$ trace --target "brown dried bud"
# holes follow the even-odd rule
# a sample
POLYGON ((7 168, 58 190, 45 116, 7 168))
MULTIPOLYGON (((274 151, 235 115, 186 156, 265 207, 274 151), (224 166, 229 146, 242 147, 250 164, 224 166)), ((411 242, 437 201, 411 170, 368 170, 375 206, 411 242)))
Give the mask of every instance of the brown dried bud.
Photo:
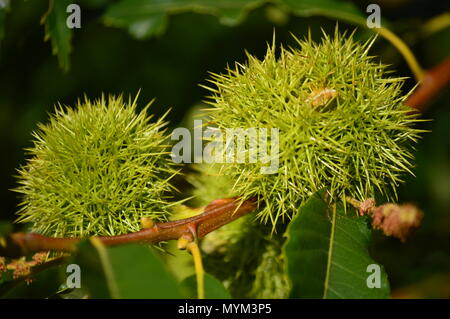
POLYGON ((370 211, 374 208, 376 204, 374 199, 373 198, 369 198, 359 204, 359 212, 361 216, 365 215, 366 213, 370 211))
POLYGON ((31 267, 29 263, 30 262, 25 261, 25 257, 23 257, 19 259, 14 261, 7 265, 7 269, 14 270, 13 274, 13 278, 16 279, 20 277, 26 276, 30 274, 31 272, 31 267))
POLYGON ((381 229, 385 235, 399 238, 403 242, 405 242, 407 238, 413 230, 417 229, 420 226, 423 214, 416 206, 409 204, 397 205, 399 204, 388 203, 372 210, 372 226, 376 229, 381 229))
MULTIPOLYGON (((47 259, 48 253, 46 252, 38 252, 40 253, 36 253, 32 256, 32 260, 36 262, 36 264, 40 264, 44 263, 47 259)), ((31 266, 33 266, 32 264, 31 266)))

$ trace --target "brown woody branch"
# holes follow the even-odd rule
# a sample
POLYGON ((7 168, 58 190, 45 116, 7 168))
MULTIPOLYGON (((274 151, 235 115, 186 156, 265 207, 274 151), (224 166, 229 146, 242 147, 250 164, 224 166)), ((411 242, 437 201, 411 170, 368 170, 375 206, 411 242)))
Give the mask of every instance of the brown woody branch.
MULTIPOLYGON (((137 232, 115 236, 96 237, 106 246, 110 246, 136 242, 152 244, 158 242, 183 238, 190 240, 197 238, 202 238, 210 232, 256 209, 256 200, 253 199, 242 201, 236 198, 228 198, 215 200, 205 207, 204 212, 196 216, 184 219, 162 223, 156 223, 153 227, 144 229, 137 232)), ((0 256, 9 257, 18 257, 41 251, 51 251, 70 252, 75 250, 80 238, 59 238, 49 237, 34 233, 26 233, 18 232, 10 235, 2 246, 0 240, 0 256)))
POLYGON ((425 72, 424 77, 420 85, 411 95, 406 101, 406 105, 410 106, 420 112, 424 112, 431 104, 436 97, 445 89, 450 82, 450 56, 448 58, 435 67, 425 72))

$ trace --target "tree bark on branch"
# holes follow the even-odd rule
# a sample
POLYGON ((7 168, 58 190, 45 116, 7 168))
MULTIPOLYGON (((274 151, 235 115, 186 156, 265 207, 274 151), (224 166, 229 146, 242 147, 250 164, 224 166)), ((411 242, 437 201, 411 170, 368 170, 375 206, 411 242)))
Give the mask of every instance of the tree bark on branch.
MULTIPOLYGON (((205 207, 204 212, 196 216, 184 219, 162 223, 157 223, 152 227, 143 229, 137 232, 115 236, 96 237, 106 246, 111 246, 135 242, 153 244, 158 242, 183 238, 190 241, 203 237, 212 231, 234 220, 255 210, 256 206, 256 199, 251 199, 242 201, 237 198, 230 198, 215 200, 205 207)), ((18 232, 12 234, 2 242, 0 239, 0 256, 15 258, 37 252, 45 251, 73 252, 81 238, 59 238, 44 236, 39 234, 18 232)))
POLYGON ((428 109, 428 108, 435 99, 447 86, 450 82, 450 56, 442 62, 433 68, 425 72, 422 82, 420 84, 407 100, 405 104, 411 107, 422 113, 428 109))

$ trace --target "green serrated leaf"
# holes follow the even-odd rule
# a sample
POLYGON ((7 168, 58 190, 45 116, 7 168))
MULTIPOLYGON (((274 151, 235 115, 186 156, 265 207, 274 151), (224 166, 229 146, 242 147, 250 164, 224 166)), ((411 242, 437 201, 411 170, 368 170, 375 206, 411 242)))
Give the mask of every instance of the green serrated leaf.
POLYGON ((287 263, 287 271, 292 284, 291 298, 388 298, 390 293, 387 277, 382 266, 377 264, 370 256, 368 251, 371 235, 371 231, 367 225, 365 217, 357 217, 349 213, 345 214, 343 205, 338 205, 334 208, 327 205, 323 197, 324 192, 318 192, 301 206, 298 213, 289 226, 287 232, 288 239, 283 249, 287 263), (368 281, 372 283, 371 271, 369 265, 375 265, 380 271, 380 288, 369 288, 368 281))
POLYGON ((93 245, 88 242, 83 242, 80 246, 77 254, 72 263, 80 265, 81 275, 81 288, 86 290, 91 298, 152 299, 175 298, 181 298, 182 295, 178 288, 176 280, 167 270, 161 259, 147 246, 132 244, 113 247, 106 247, 100 244, 93 245))
MULTIPOLYGON (((221 282, 210 274, 205 274, 204 280, 205 288, 205 299, 230 299, 231 297, 230 293, 226 289, 221 282)), ((197 298, 197 285, 196 274, 188 277, 181 282, 180 287, 184 293, 187 298, 191 298, 193 299, 197 298)))
POLYGON ((70 67, 70 54, 72 49, 71 46, 72 30, 67 27, 66 21, 68 15, 66 11, 68 6, 73 1, 67 0, 49 0, 49 8, 46 14, 41 18, 41 23, 45 23, 45 36, 44 40, 46 41, 50 39, 52 47, 52 53, 58 57, 59 65, 64 71, 68 71, 70 67))
POLYGON ((105 24, 119 27, 128 28, 129 32, 136 38, 141 39, 160 34, 165 31, 168 15, 175 13, 188 12, 194 12, 213 15, 218 17, 220 22, 225 25, 232 26, 241 22, 250 10, 261 5, 267 1, 263 0, 160 0, 122 0, 110 6, 103 17, 105 24))

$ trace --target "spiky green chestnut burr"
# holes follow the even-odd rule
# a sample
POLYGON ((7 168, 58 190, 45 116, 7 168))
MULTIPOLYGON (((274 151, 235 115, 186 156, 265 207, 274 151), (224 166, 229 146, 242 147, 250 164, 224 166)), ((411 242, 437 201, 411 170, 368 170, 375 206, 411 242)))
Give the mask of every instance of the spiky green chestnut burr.
POLYGON ((34 133, 34 145, 27 150, 30 157, 25 165, 19 169, 19 187, 15 190, 23 196, 18 221, 32 223, 32 231, 54 237, 83 237, 95 235, 117 235, 141 230, 140 221, 143 216, 158 221, 166 221, 170 212, 171 200, 170 194, 174 189, 170 180, 178 171, 170 159, 164 119, 160 118, 155 122, 150 121, 151 117, 146 113, 150 103, 141 111, 137 111, 136 100, 123 101, 122 97, 111 97, 93 101, 85 100, 78 103, 76 108, 57 107, 48 124, 41 124, 34 133))
POLYGON ((417 120, 404 105, 405 97, 401 90, 403 78, 386 77, 389 73, 385 67, 367 54, 374 40, 363 43, 355 42, 351 36, 340 35, 337 31, 333 38, 325 34, 321 44, 314 43, 311 39, 297 40, 299 47, 276 51, 275 45, 269 46, 263 61, 249 55, 246 65, 236 64, 235 68, 229 68, 225 74, 213 75, 212 82, 209 113, 213 123, 224 132, 228 128, 279 128, 279 168, 275 174, 261 174, 261 168, 268 165, 262 162, 250 163, 247 156, 246 163, 233 163, 217 164, 221 172, 233 181, 232 192, 247 198, 256 196, 263 199, 265 205, 257 215, 265 223, 270 221, 273 225, 294 215, 300 203, 319 189, 327 189, 334 200, 350 196, 360 200, 380 194, 389 199, 395 199, 397 186, 402 182, 402 174, 411 172, 413 155, 412 146, 417 139, 420 131, 412 127, 417 120))

